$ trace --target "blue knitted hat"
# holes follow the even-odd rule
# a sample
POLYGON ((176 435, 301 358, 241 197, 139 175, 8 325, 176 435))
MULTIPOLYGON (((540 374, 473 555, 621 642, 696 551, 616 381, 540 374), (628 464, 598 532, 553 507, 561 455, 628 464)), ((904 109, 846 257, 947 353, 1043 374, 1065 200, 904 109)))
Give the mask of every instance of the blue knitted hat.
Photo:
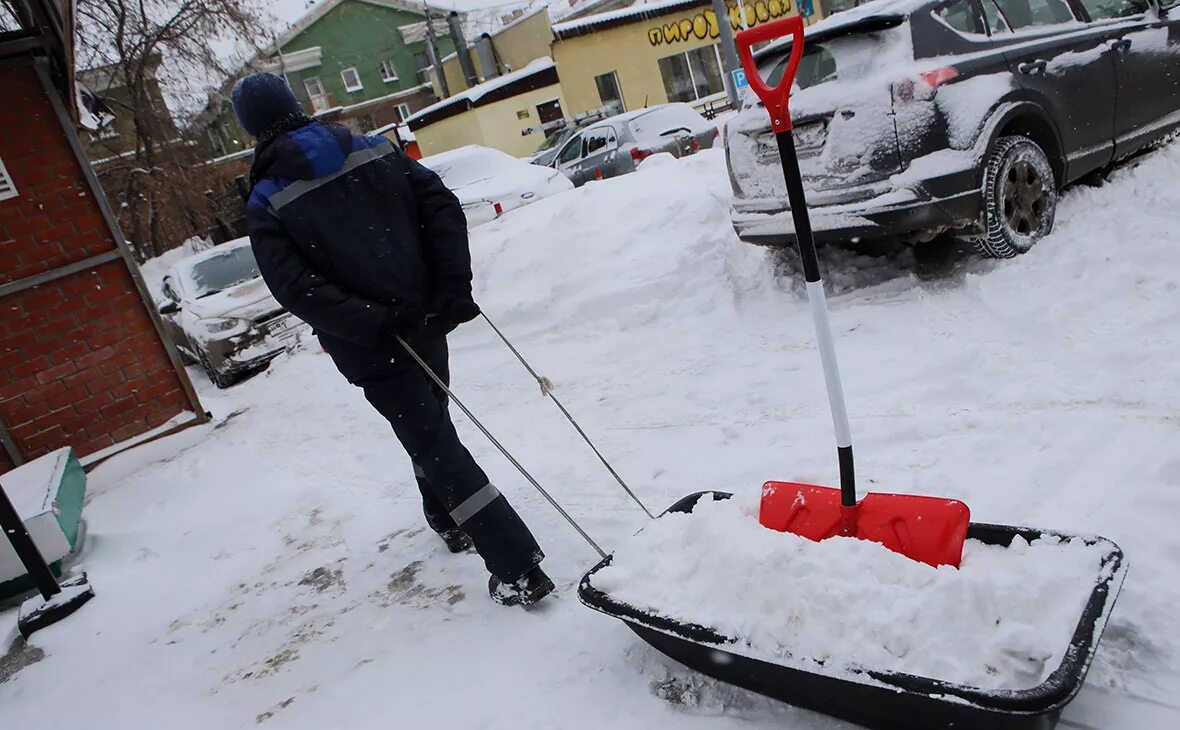
POLYGON ((284 79, 271 73, 259 72, 243 78, 236 83, 232 90, 232 103, 236 114, 243 128, 253 136, 257 136, 287 116, 303 113, 302 106, 284 79))

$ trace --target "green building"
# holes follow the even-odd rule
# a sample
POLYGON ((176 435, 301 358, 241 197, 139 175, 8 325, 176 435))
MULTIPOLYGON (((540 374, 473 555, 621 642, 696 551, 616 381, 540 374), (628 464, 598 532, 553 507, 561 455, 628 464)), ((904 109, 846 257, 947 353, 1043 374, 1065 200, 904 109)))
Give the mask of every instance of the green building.
MULTIPOLYGON (((396 122, 437 101, 431 84, 425 6, 399 0, 323 0, 278 37, 246 70, 267 70, 284 76, 309 113, 328 120, 343 123, 362 133, 396 122)), ((208 110, 198 120, 198 132, 213 156, 231 154, 250 146, 250 139, 236 122, 228 96, 233 79, 218 93, 212 96, 208 110)), ((438 54, 450 54, 455 49, 450 38, 436 29, 438 54)), ((444 10, 432 9, 436 17, 446 15, 444 10)))

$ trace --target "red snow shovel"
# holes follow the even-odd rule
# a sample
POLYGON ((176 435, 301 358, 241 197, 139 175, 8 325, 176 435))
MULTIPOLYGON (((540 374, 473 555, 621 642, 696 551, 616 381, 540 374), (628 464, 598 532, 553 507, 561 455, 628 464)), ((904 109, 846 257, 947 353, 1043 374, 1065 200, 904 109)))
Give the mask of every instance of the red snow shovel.
POLYGON ((804 26, 801 16, 785 18, 737 33, 736 41, 748 83, 768 110, 778 146, 821 359, 836 436, 841 489, 788 482, 767 482, 763 489, 760 511, 760 524, 773 530, 790 532, 817 541, 838 535, 875 541, 911 559, 932 565, 959 565, 970 514, 966 504, 952 499, 896 494, 870 493, 858 502, 856 496, 851 435, 822 282, 804 192, 803 182, 794 144, 788 102, 791 88, 803 54, 804 26), (789 36, 793 38, 788 64, 777 87, 769 87, 759 74, 751 45, 789 36))

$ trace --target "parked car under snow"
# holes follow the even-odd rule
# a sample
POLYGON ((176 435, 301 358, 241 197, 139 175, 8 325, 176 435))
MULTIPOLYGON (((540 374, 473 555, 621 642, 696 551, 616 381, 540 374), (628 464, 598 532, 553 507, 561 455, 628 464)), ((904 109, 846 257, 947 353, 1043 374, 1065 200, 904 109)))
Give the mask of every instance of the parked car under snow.
POLYGON ((569 139, 562 147, 552 164, 578 186, 595 179, 603 179, 633 172, 643 160, 655 154, 668 153, 678 158, 712 146, 718 134, 718 128, 687 104, 671 103, 631 111, 590 125, 569 139))
MULTIPOLYGON (((917 243, 947 232, 972 242, 985 256, 1008 257, 1024 252, 1052 229, 1059 188, 1160 140, 1180 127, 1180 2, 1148 0, 878 0, 835 15, 809 28, 789 107, 817 241, 843 242, 892 236, 917 243)), ((776 147, 767 114, 751 94, 726 128, 726 149, 734 194, 733 223, 741 239, 773 247, 794 244, 794 233, 776 147)), ((763 77, 776 84, 785 66, 790 42, 779 42, 756 54, 763 77)))
POLYGON ((520 160, 500 151, 477 145, 470 145, 424 158, 420 162, 438 174, 445 184, 459 198, 470 228, 488 222, 509 211, 573 188, 569 180, 559 172, 520 160))
POLYGON ((301 332, 308 330, 303 322, 286 311, 274 298, 261 277, 248 237, 222 244, 180 261, 167 272, 160 288, 165 301, 159 306, 165 327, 182 356, 201 365, 216 386, 225 388, 264 366, 296 343, 301 332))

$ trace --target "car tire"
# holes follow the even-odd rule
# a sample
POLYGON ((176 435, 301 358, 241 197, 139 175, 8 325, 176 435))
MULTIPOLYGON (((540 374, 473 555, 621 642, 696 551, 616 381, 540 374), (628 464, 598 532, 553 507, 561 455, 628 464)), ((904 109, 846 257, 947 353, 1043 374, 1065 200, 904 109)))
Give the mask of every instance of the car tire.
POLYGON ((235 374, 223 373, 214 368, 205 356, 201 353, 200 360, 201 366, 215 386, 219 389, 225 389, 235 384, 240 380, 239 376, 235 374))
POLYGON ((1057 182, 1049 160, 1042 148, 1030 139, 1020 136, 1007 136, 997 140, 984 166, 982 194, 982 233, 969 239, 979 254, 991 258, 1011 258, 1024 253, 1052 230, 1058 198, 1057 182))

